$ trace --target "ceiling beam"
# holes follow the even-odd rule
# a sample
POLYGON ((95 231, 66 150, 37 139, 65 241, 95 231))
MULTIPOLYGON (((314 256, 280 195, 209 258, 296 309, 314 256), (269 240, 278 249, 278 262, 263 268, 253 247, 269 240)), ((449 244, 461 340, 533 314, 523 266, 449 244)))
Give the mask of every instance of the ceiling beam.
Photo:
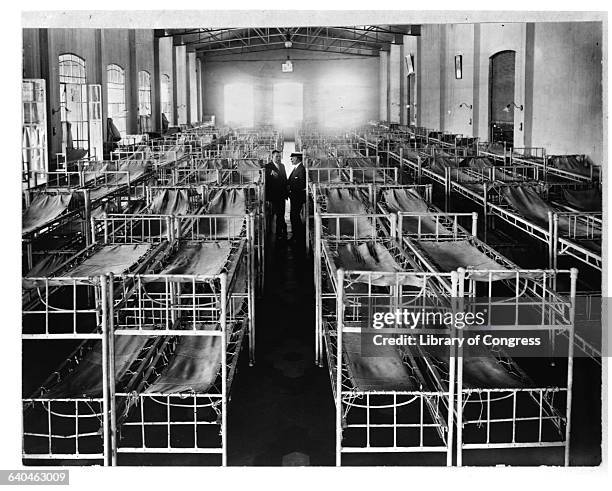
MULTIPOLYGON (((317 41, 330 41, 329 46, 332 46, 338 43, 348 43, 351 47, 359 44, 369 49, 380 49, 386 47, 391 42, 384 42, 375 43, 366 39, 361 39, 361 36, 356 39, 352 39, 335 36, 328 36, 319 34, 315 36, 300 32, 296 32, 291 35, 290 39, 294 42, 303 42, 300 40, 305 39, 305 43, 309 45, 313 44, 317 41)), ((184 41, 183 44, 188 45, 202 45, 202 50, 206 50, 205 45, 209 45, 212 50, 218 43, 227 48, 231 47, 237 43, 241 43, 241 46, 250 46, 253 39, 260 39, 264 42, 280 39, 284 42, 288 38, 284 33, 280 32, 269 35, 267 41, 263 35, 229 38, 224 40, 218 39, 211 42, 202 41, 198 39, 191 41, 184 41)), ((346 46, 341 44, 342 48, 346 46)))
MULTIPOLYGON (((333 48, 321 48, 316 45, 308 48, 294 47, 289 51, 300 51, 306 52, 311 51, 333 53, 347 56, 378 57, 380 52, 371 50, 363 50, 359 49, 357 53, 349 53, 333 48)), ((225 50, 219 50, 215 52, 201 51, 196 50, 196 53, 202 54, 204 59, 212 59, 223 56, 225 54, 232 55, 241 53, 232 53, 222 52, 225 50)), ((259 47, 252 47, 244 51, 249 53, 276 50, 280 48, 266 44, 260 44, 259 47)))

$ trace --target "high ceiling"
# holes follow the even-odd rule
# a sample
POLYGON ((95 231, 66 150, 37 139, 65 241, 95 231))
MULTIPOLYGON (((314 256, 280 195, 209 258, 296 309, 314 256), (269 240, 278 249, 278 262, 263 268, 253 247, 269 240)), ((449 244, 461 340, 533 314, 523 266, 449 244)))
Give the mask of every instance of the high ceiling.
POLYGON ((209 56, 234 54, 286 48, 289 41, 292 50, 310 50, 364 56, 377 56, 381 50, 388 50, 392 42, 401 43, 403 35, 420 35, 420 27, 415 25, 377 25, 375 26, 314 27, 262 27, 218 29, 208 28, 184 29, 172 29, 160 32, 160 36, 173 36, 175 45, 185 45, 188 49, 209 56))

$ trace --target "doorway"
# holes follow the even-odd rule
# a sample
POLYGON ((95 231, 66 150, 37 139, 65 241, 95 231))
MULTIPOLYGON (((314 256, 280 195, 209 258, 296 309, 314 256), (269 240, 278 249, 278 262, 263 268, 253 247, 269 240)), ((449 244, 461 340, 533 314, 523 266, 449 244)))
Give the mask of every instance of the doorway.
POLYGON ((283 132, 284 139, 293 141, 296 127, 303 121, 303 85, 300 83, 285 82, 273 84, 273 118, 275 127, 283 132))
POLYGON ((515 75, 515 51, 508 50, 499 52, 490 57, 489 70, 489 142, 505 143, 507 148, 512 148, 513 144, 514 128, 515 75))

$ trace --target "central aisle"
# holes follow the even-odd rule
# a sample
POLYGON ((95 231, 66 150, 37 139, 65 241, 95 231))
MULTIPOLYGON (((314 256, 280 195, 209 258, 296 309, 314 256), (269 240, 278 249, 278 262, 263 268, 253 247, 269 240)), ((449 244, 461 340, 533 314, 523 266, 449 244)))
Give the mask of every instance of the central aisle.
MULTIPOLYGON (((314 363, 314 293, 311 261, 305 257, 303 251, 286 243, 277 244, 268 237, 264 296, 257 302, 256 321, 256 365, 249 368, 245 352, 241 358, 240 372, 235 378, 229 414, 228 464, 233 465, 259 465, 268 466, 291 465, 334 465, 335 415, 328 368, 317 368, 314 363)), ((282 160, 289 176, 292 169, 288 157, 295 147, 293 142, 285 142, 282 160)), ((290 227, 287 205, 286 224, 290 227)))

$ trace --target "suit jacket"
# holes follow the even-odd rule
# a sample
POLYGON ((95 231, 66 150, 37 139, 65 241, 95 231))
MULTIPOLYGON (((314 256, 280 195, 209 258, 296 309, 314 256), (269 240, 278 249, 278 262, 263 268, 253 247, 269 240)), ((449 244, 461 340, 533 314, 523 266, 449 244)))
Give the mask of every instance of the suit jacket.
POLYGON ((279 164, 279 169, 273 162, 269 162, 265 165, 266 177, 266 200, 271 202, 283 200, 288 197, 287 180, 286 170, 283 164, 279 164))
POLYGON ((305 201, 306 183, 306 174, 305 169, 303 163, 301 163, 296 167, 294 168, 288 180, 289 190, 289 196, 291 200, 298 201, 305 201))

